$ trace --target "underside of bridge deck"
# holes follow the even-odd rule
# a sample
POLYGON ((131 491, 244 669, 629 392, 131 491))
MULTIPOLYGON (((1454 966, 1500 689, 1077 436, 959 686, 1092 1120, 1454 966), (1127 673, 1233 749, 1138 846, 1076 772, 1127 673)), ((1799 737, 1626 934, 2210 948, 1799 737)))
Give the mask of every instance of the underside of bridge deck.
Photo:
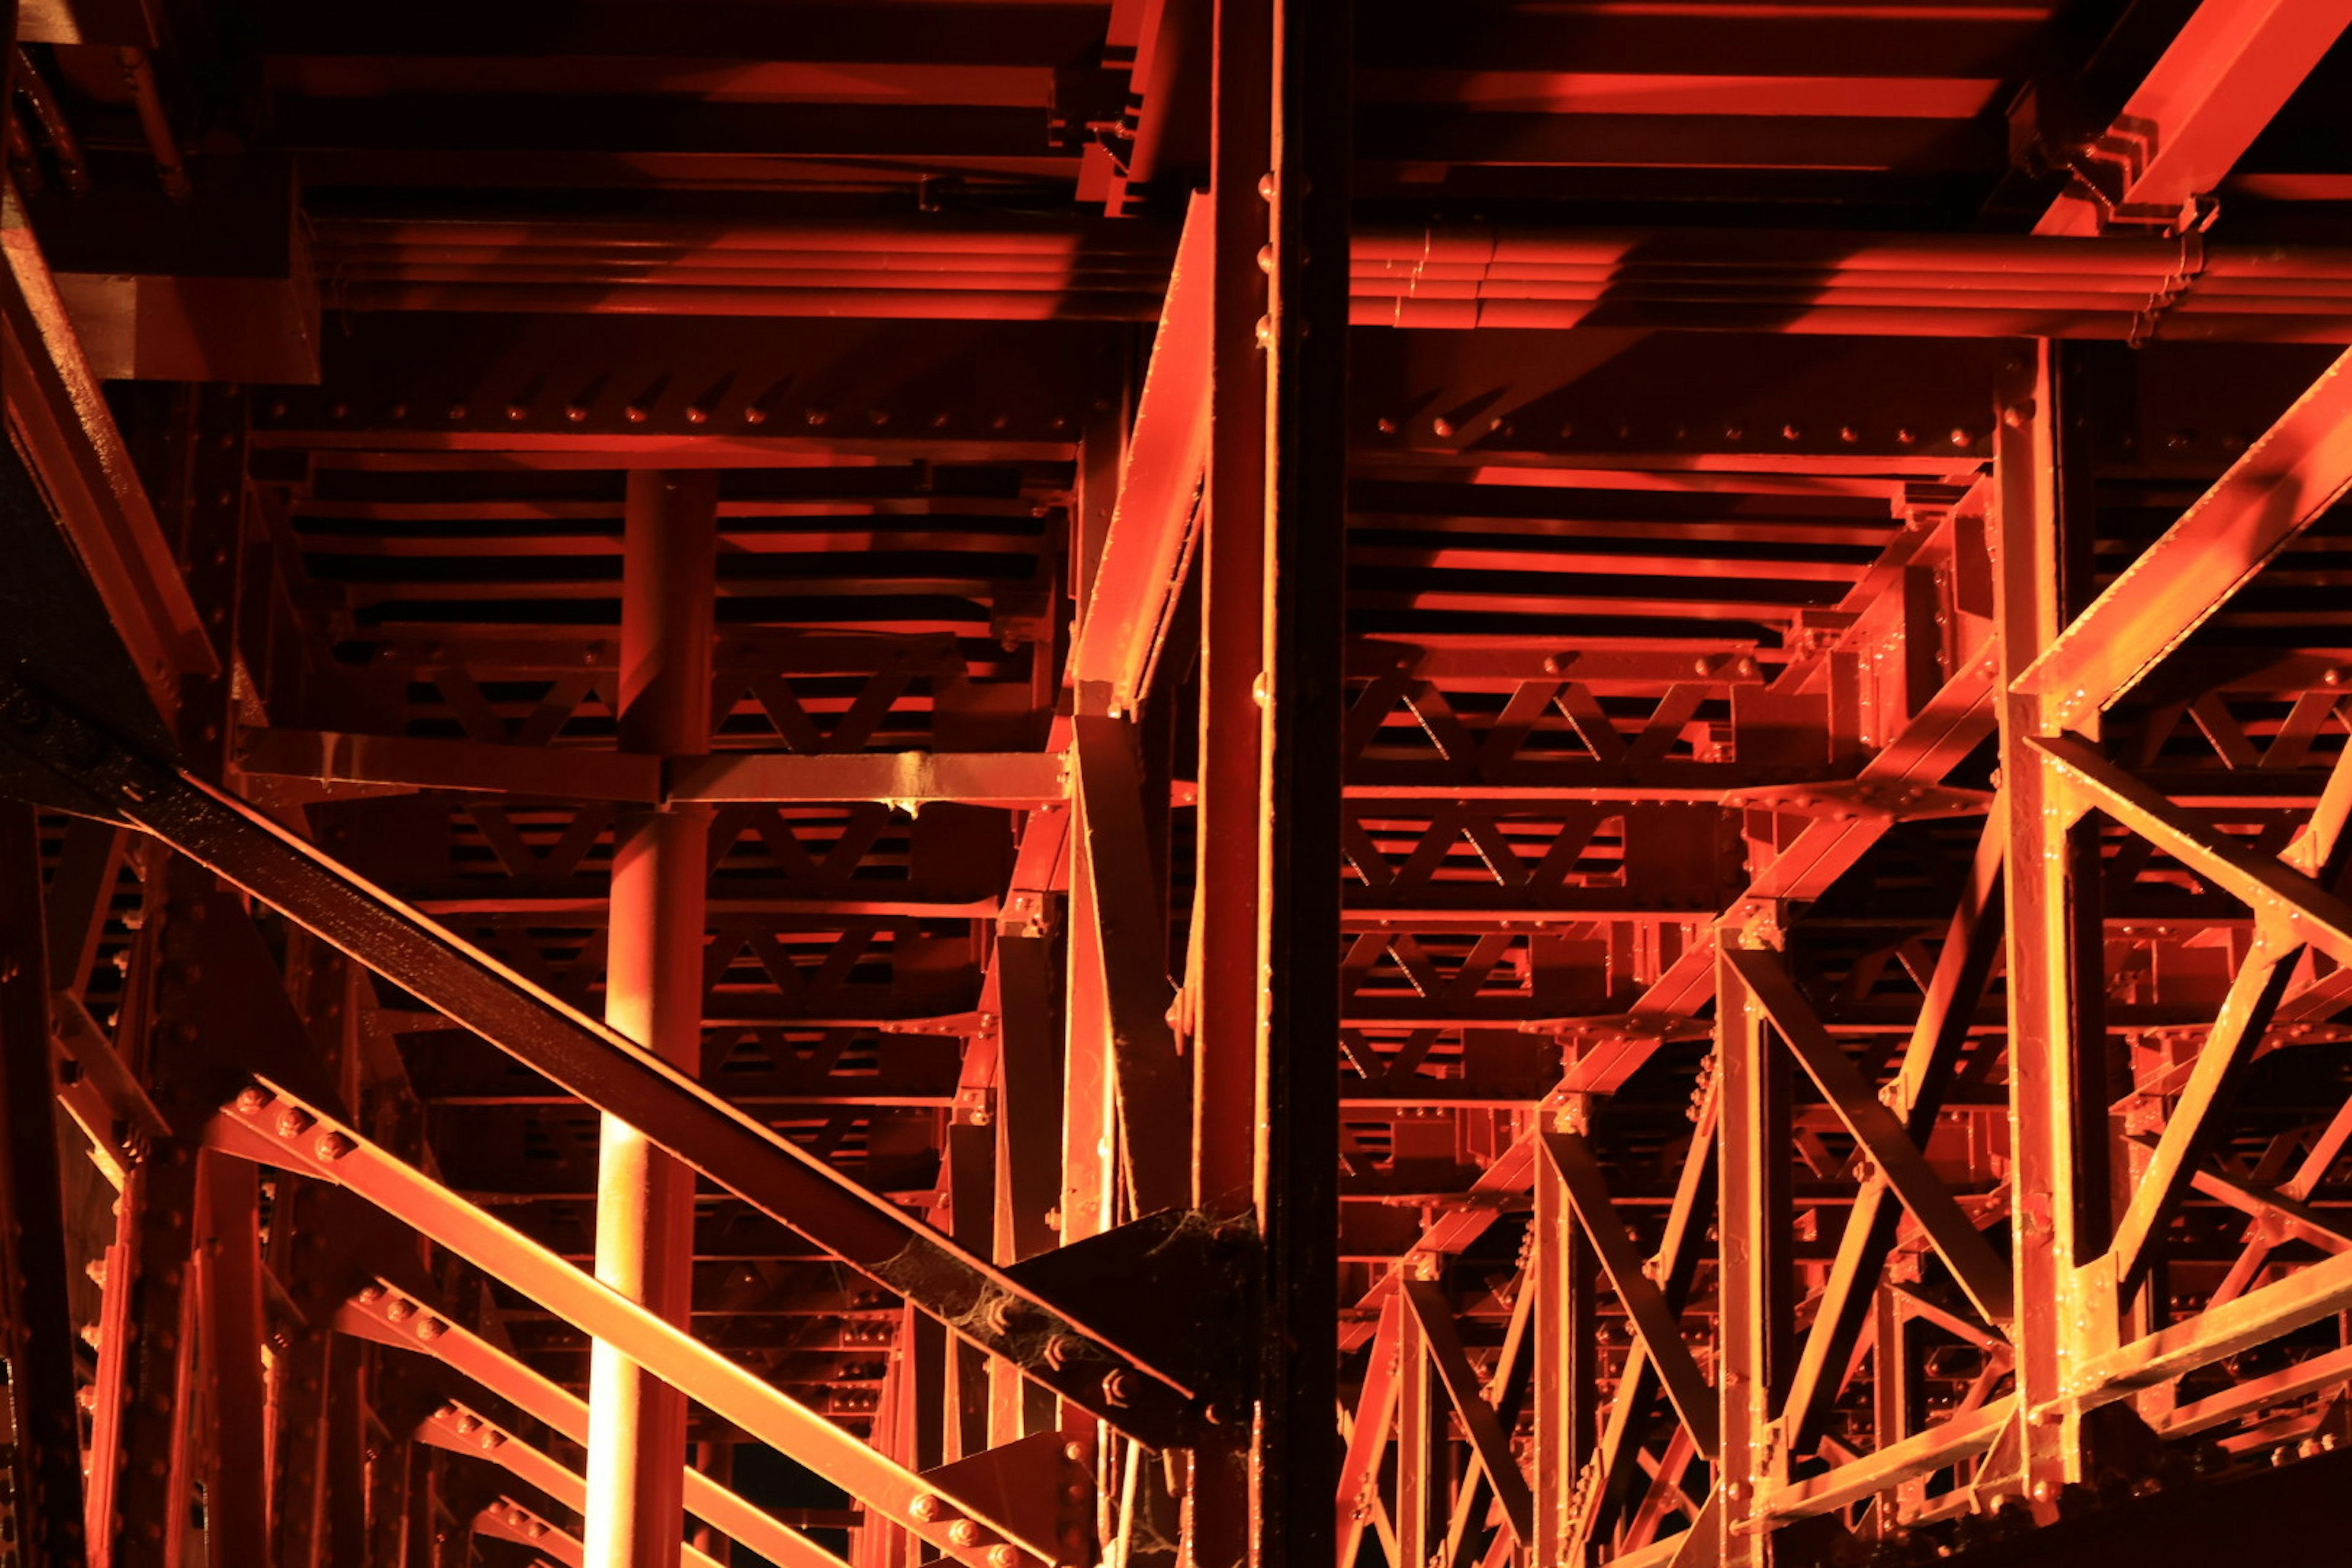
POLYGON ((0 1566, 20 1568, 1848 1568, 2339 1559, 2351 1516, 2352 950, 2352 0, 8 0, 0 326, 0 1566))

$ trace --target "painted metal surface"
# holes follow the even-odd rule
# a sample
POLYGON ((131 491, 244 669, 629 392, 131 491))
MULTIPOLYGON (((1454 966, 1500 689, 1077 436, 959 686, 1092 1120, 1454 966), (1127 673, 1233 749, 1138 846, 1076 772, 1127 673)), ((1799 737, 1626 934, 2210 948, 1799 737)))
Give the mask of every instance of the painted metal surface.
POLYGON ((2147 1555, 2209 1512, 2286 1563, 2352 1429, 2352 931, 2345 468, 2340 5, 1423 6, 1278 0, 409 7, 380 16, 271 3, 228 29, 157 28, 108 0, 18 5, 5 233, 9 580, 0 584, 0 1552, 32 1564, 655 1564, 1759 1568, 2147 1555), (253 318, 155 313, 255 269, 206 205, 242 158, 301 193, 302 224, 270 298, 320 326, 309 384, 240 385, 267 343, 253 318), (74 281, 117 252, 151 305, 74 281), (838 1496, 785 1497, 759 1447, 838 1496))

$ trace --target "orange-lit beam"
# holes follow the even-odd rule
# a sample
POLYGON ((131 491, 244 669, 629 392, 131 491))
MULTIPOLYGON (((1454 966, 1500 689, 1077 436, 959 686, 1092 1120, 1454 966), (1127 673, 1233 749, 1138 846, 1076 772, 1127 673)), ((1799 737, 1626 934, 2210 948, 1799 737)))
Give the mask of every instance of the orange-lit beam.
MULTIPOLYGON (((712 647, 715 637, 716 474, 636 470, 627 476, 621 627, 622 662, 617 722, 623 750, 656 755, 701 750, 711 736, 712 647)), ((688 1074, 700 1072, 709 809, 685 807, 633 813, 617 826, 612 875, 606 1023, 688 1074)), ((601 1337, 592 1343, 584 1556, 589 1568, 675 1568, 680 1551, 687 1414, 684 1397, 601 1337)), ((695 1173, 627 1121, 608 1112, 600 1119, 594 1264, 597 1279, 682 1328, 691 1316, 695 1173)))
MULTIPOLYGON (((466 1405, 454 1401, 443 1405, 418 1424, 413 1435, 416 1439, 446 1450, 488 1460, 570 1509, 584 1513, 589 1511, 588 1482, 580 1475, 466 1405)), ((689 1544, 680 1544, 679 1558, 690 1568, 719 1568, 715 1560, 689 1544)))
MULTIPOLYGON (((575 1442, 586 1445, 590 1432, 588 1404, 436 1310, 435 1306, 386 1279, 363 1288, 338 1310, 334 1322, 338 1331, 428 1355, 575 1442), (447 1322, 446 1330, 429 1340, 418 1339, 414 1320, 420 1310, 447 1322)), ((682 1474, 687 1510, 781 1568, 845 1568, 839 1558, 796 1530, 738 1496, 701 1471, 688 1468, 682 1474)))
POLYGON ((2211 195, 2352 20, 2352 5, 2344 0, 2203 0, 2108 131, 2090 144, 2089 165, 2037 224, 2034 233, 2048 236, 2097 234, 2116 217, 2177 221, 2193 198, 2211 195))
POLYGON ((628 1040, 527 980, 236 800, 106 738, 16 676, 0 676, 0 708, 16 721, 0 726, 0 743, 39 768, 88 814, 129 821, 293 919, 587 1102, 620 1116, 698 1170, 994 1353, 1010 1358, 1027 1376, 1144 1442, 1177 1443, 1198 1423, 1208 1392, 1191 1388, 918 1221, 628 1040), (1048 1342, 1063 1351, 1058 1362, 1044 1353, 1048 1342))
POLYGON ((1116 715, 1131 712, 1143 695, 1185 574, 1194 535, 1195 505, 1207 459, 1210 430, 1209 274, 1211 232, 1208 198, 1200 195, 1192 203, 1167 289, 1166 299, 1121 476, 1118 500, 1093 587, 1070 654, 1068 670, 1082 712, 1116 715))
MULTIPOLYGON (((952 1494, 884 1456, 739 1363, 577 1268, 278 1086, 257 1079, 210 1122, 207 1142, 228 1152, 337 1183, 594 1337, 621 1348, 645 1370, 825 1479, 968 1568, 1018 1568, 1059 1561, 1058 1542, 1000 1516, 1008 1510, 952 1494), (1013 1547, 1010 1563, 990 1556, 999 1544, 1013 1547)), ((386 1308, 428 1342, 450 1331, 449 1321, 401 1297, 386 1308)))
POLYGON ((2218 611, 2290 542, 2326 513, 2352 486, 2352 352, 2336 360, 2276 423, 2153 544, 2054 638, 2013 683, 2013 690, 2044 699, 2060 725, 2076 726, 2116 702, 2218 611))

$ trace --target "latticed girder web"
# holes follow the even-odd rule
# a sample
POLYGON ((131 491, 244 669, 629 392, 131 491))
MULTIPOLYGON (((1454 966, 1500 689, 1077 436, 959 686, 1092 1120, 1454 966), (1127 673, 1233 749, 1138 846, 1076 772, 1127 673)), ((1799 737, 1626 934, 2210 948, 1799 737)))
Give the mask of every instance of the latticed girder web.
POLYGON ((0 700, 0 1564, 287 1568, 1082 1567, 1852 1568, 2336 1555, 2352 1420, 2352 620, 2342 606, 2352 447, 2352 250, 2338 106, 2352 79, 2340 4, 1340 5, 1307 0, 339 7, 58 0, 16 8, 7 85, 0 700))

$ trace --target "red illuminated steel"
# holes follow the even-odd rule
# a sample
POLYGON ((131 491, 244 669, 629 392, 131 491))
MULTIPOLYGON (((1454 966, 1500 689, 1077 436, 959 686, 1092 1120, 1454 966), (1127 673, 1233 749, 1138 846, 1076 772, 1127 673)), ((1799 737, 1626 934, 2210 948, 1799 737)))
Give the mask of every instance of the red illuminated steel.
MULTIPOLYGON (((942 1552, 977 1568, 1006 1568, 989 1560, 988 1548, 1008 1542, 1035 1562, 1056 1562, 1061 1542, 1023 1539, 1009 1521, 992 1519, 869 1447, 648 1310, 587 1275, 275 1087, 258 1084, 216 1118, 215 1140, 225 1152, 302 1170, 351 1187, 380 1208, 625 1352, 637 1365, 812 1468, 942 1552), (967 1520, 978 1531, 956 1528, 967 1520)), ((418 1312, 413 1331, 422 1339, 436 1339, 448 1325, 431 1312, 418 1312)))

